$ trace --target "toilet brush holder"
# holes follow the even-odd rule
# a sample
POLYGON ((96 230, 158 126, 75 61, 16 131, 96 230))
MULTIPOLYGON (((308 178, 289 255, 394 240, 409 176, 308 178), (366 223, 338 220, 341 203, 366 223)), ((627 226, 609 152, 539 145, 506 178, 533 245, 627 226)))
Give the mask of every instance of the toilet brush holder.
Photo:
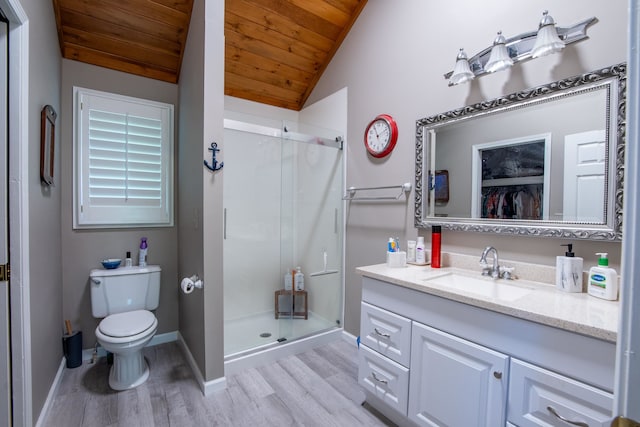
POLYGON ((62 340, 63 349, 63 353, 66 359, 66 368, 76 368, 82 364, 82 331, 76 331, 69 334, 64 334, 62 340))

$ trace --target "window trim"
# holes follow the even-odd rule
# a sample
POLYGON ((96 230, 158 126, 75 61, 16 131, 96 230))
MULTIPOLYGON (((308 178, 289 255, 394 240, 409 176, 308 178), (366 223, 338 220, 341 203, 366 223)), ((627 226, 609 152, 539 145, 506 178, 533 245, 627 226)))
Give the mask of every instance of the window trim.
MULTIPOLYGON (((73 86, 73 229, 139 228, 158 227, 174 227, 175 195, 174 183, 175 153, 174 106, 171 104, 111 93, 73 86), (87 97, 103 98, 108 101, 129 103, 135 106, 144 106, 158 110, 161 118, 164 138, 161 147, 163 155, 169 156, 167 161, 162 160, 161 168, 162 182, 161 190, 162 198, 162 206, 155 209, 164 219, 148 221, 127 219, 123 217, 113 221, 106 221, 102 219, 92 219, 90 214, 86 213, 86 209, 100 209, 100 207, 83 206, 83 197, 86 202, 89 197, 83 193, 83 184, 88 179, 89 173, 87 166, 83 166, 83 155, 88 148, 88 141, 82 141, 83 115, 88 115, 88 111, 82 112, 82 100, 87 97)), ((141 207, 133 207, 130 209, 144 209, 141 207)), ((113 211, 121 208, 113 207, 113 211)))

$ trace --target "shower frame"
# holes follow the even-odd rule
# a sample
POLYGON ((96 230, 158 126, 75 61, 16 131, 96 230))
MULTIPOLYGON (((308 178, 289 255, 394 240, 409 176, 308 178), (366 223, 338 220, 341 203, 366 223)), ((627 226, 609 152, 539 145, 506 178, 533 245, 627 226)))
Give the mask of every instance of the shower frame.
MULTIPOLYGON (((301 228, 296 205, 302 203, 293 195, 300 192, 296 186, 300 175, 305 175, 296 170, 302 168, 300 164, 304 162, 304 168, 322 167, 314 163, 331 149, 330 153, 335 154, 331 170, 321 169, 323 174, 330 173, 325 191, 331 194, 330 204, 336 208, 332 216, 332 230, 335 235, 335 245, 330 249, 335 253, 327 255, 328 250, 325 246, 313 256, 314 260, 304 262, 303 269, 311 303, 310 313, 314 314, 313 307, 314 299, 319 293, 314 293, 313 287, 332 280, 331 286, 336 288, 332 297, 324 297, 325 300, 337 299, 337 306, 335 310, 335 323, 327 323, 309 331, 294 329, 303 322, 311 322, 290 317, 284 321, 279 321, 280 326, 279 330, 259 344, 229 350, 230 322, 245 321, 238 317, 238 296, 230 295, 237 290, 229 287, 230 276, 226 270, 229 264, 225 261, 225 360, 241 357, 285 343, 308 338, 337 328, 341 330, 344 313, 344 211, 345 205, 342 196, 345 163, 342 137, 329 137, 310 135, 296 130, 298 123, 284 124, 279 128, 235 120, 225 119, 225 174, 234 175, 227 169, 232 161, 229 155, 230 144, 241 144, 227 137, 229 131, 236 131, 268 139, 269 143, 277 141, 280 151, 280 231, 279 273, 273 278, 273 271, 269 276, 267 288, 282 289, 284 272, 300 263, 301 255, 299 238, 296 231, 286 230, 287 223, 294 228, 301 228), (286 218, 288 214, 293 215, 289 223, 286 218), (288 172, 292 179, 288 180, 284 177, 288 172), (283 237, 288 232, 294 236, 283 237), (286 164, 291 170, 285 172, 286 164), (292 198, 287 202, 287 196, 292 198)), ((224 237, 226 246, 228 237, 227 229, 231 218, 227 210, 227 192, 230 187, 225 186, 224 237)), ((268 167, 267 162, 273 159, 265 158, 264 163, 254 168, 268 167)), ((311 235, 315 233, 315 225, 307 227, 311 235)), ((238 191, 236 183, 232 177, 234 192, 238 191)), ((225 245, 225 260, 230 255, 225 245)), ((326 210, 324 203, 318 211, 326 210)), ((307 178, 315 179, 307 172, 307 178)), ((327 305, 331 305, 331 301, 323 301, 327 305)), ((267 336, 269 331, 259 332, 267 336)), ((230 178, 225 175, 225 183, 230 178)), ((262 235, 263 240, 270 239, 262 235)), ((293 306, 289 312, 294 313, 293 306)), ((269 323, 263 319, 262 324, 269 323)), ((327 218, 319 218, 323 222, 327 218)))

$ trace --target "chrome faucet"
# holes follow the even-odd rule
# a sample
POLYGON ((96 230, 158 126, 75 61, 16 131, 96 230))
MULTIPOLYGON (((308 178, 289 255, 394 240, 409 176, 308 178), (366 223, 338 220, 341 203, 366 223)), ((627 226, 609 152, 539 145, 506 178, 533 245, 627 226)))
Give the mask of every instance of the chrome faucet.
POLYGON ((482 275, 489 276, 489 274, 492 278, 496 279, 500 278, 500 268, 498 258, 498 253, 496 249, 491 246, 487 246, 482 253, 480 260, 480 264, 483 268, 482 275), (493 266, 491 267, 488 266, 486 258, 490 251, 494 251, 493 262, 493 266))

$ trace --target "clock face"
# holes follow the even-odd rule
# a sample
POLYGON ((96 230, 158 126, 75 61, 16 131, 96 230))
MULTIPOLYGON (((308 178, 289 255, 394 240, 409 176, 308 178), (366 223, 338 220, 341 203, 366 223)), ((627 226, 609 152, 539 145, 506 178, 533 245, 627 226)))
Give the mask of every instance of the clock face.
POLYGON ((383 114, 376 117, 368 126, 365 132, 364 141, 367 150, 373 157, 380 158, 390 154, 396 144, 398 131, 396 122, 391 116, 383 114))

